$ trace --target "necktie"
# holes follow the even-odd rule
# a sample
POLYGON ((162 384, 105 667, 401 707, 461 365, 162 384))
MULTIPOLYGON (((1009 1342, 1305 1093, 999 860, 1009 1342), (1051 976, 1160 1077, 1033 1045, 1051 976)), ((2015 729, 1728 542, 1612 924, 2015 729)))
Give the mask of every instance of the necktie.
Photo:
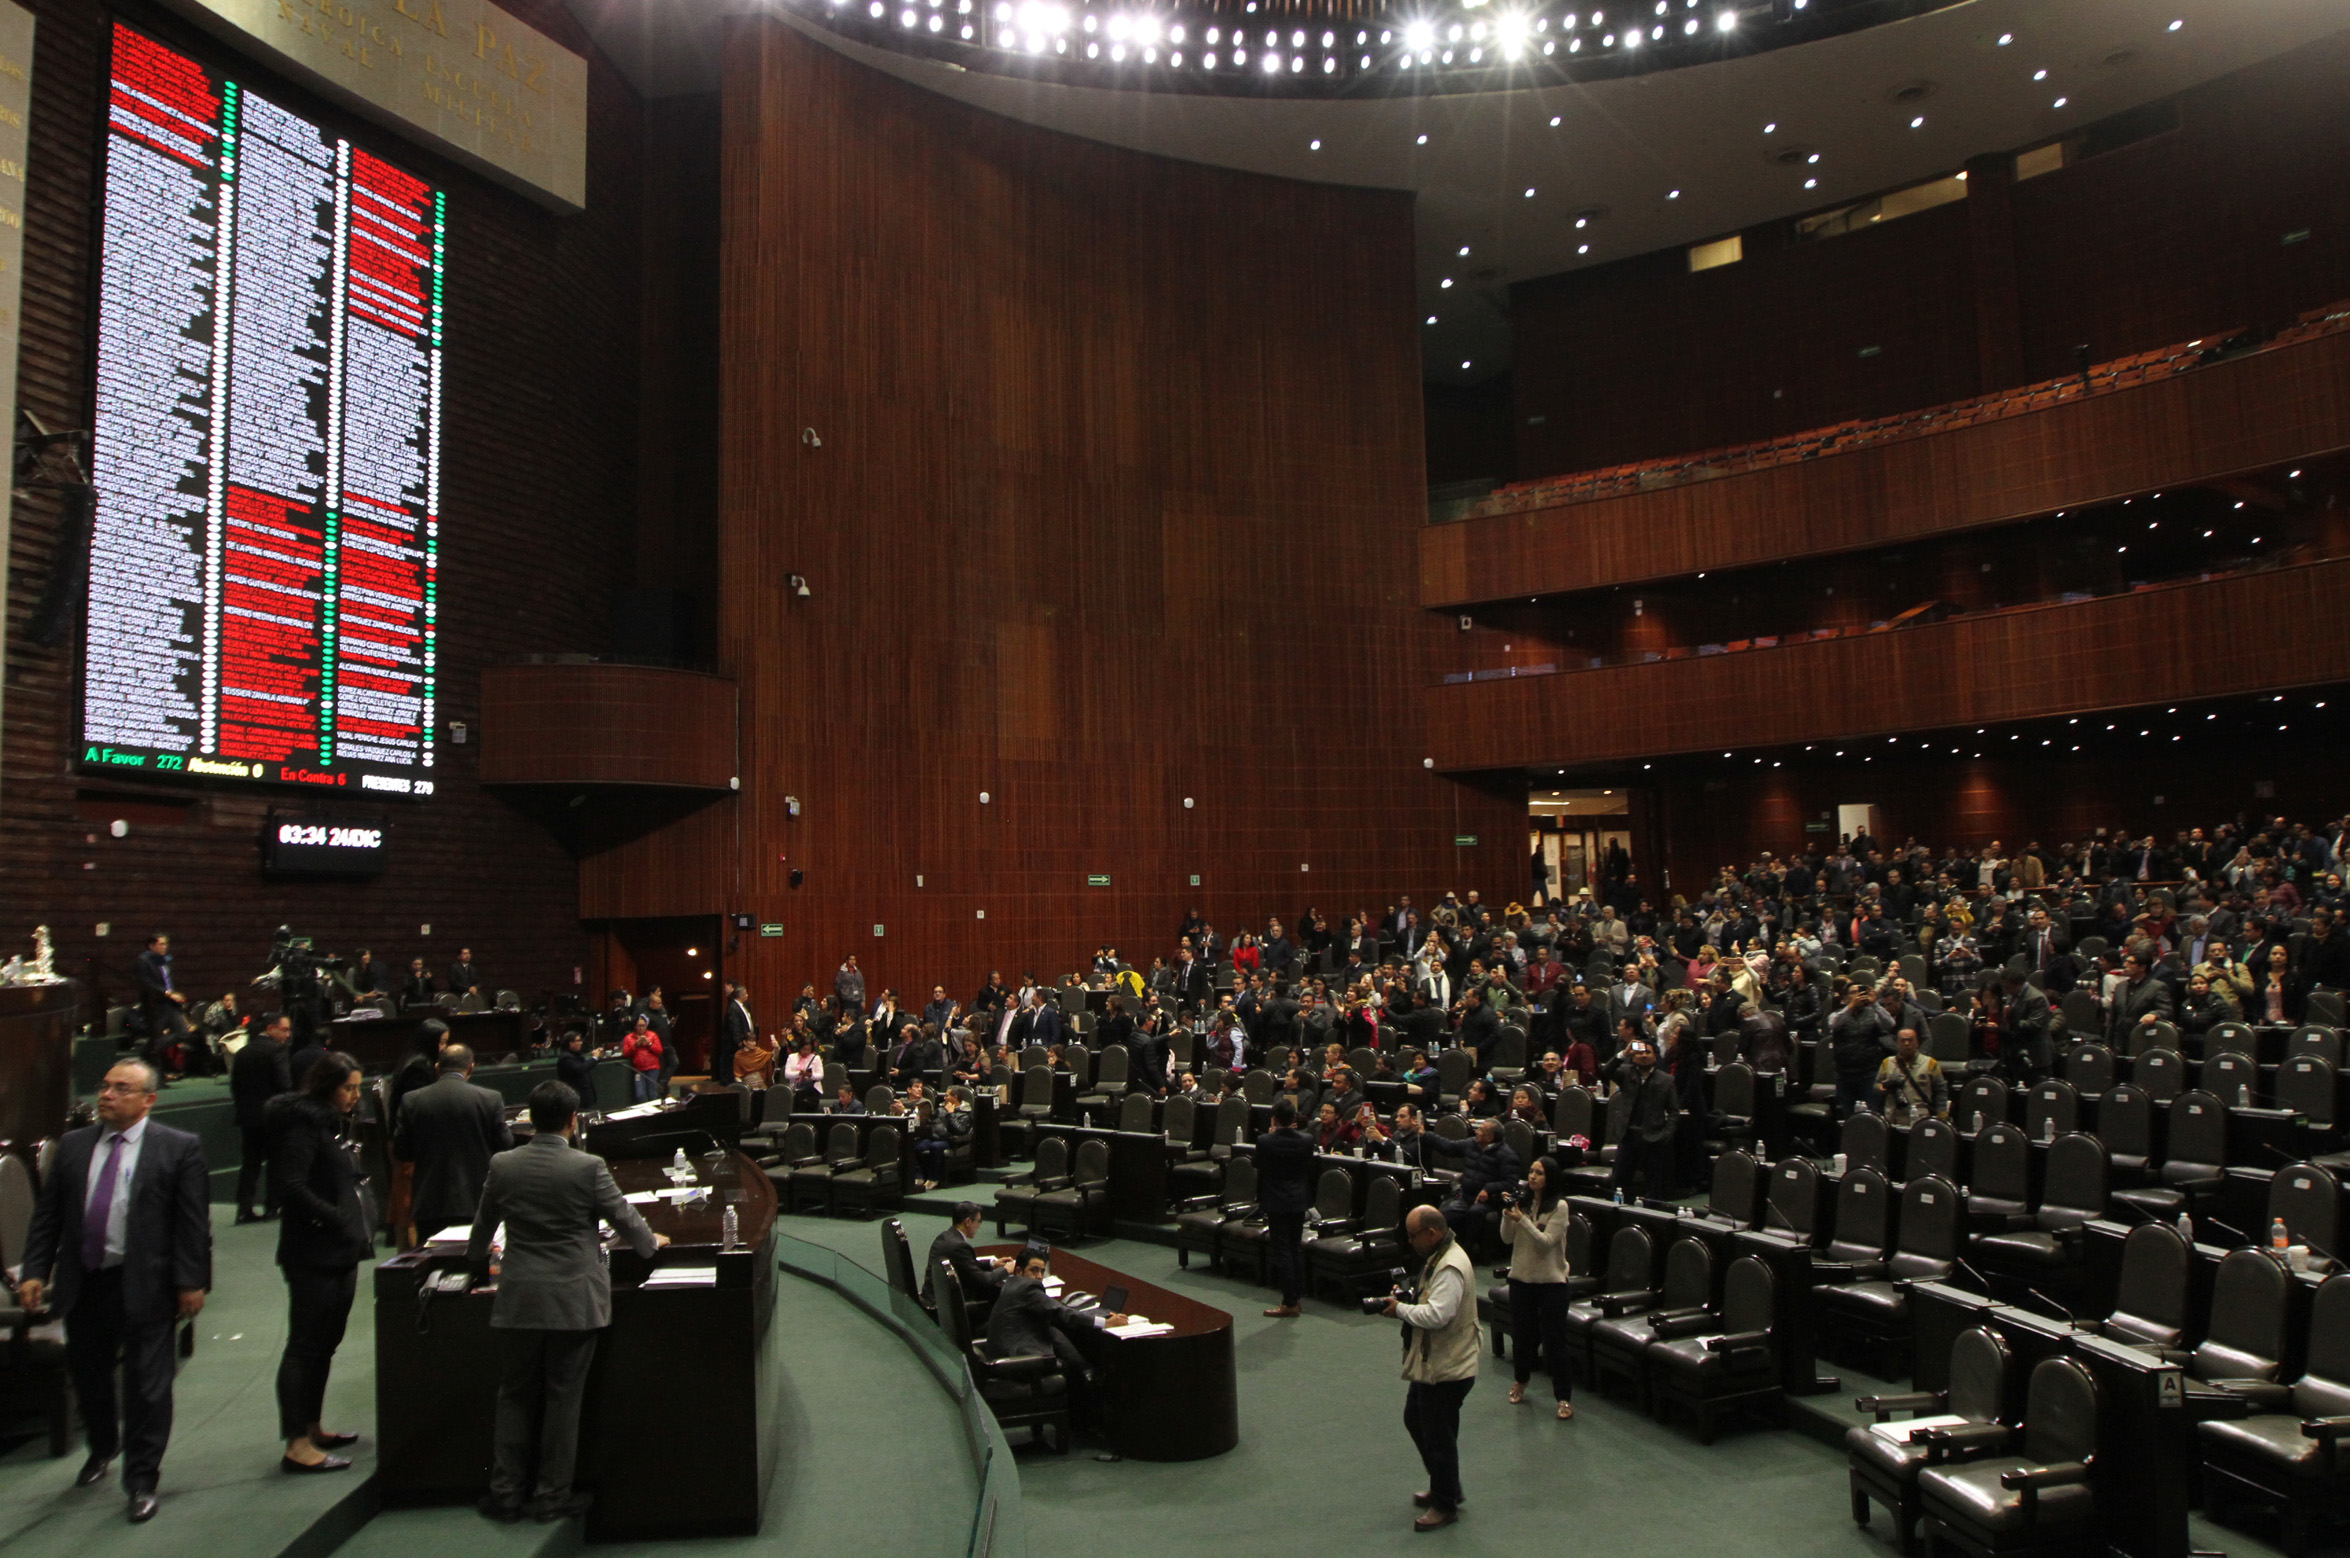
POLYGON ((102 1266, 106 1250, 108 1223, 124 1139, 119 1132, 112 1139, 96 1184, 91 1187, 85 1209, 82 1243, 82 1264, 85 1272, 95 1272, 102 1266))

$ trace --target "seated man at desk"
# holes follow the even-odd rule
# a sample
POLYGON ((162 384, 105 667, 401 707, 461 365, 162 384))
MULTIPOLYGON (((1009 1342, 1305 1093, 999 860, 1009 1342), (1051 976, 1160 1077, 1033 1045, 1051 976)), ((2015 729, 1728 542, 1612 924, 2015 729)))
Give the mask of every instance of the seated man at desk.
POLYGON ((1014 1263, 1010 1257, 980 1258, 971 1245, 982 1224, 983 1210, 977 1203, 962 1201, 954 1206, 951 1225, 934 1239, 925 1260, 922 1298, 925 1304, 935 1304, 935 1274, 942 1260, 952 1266, 967 1300, 991 1302, 1010 1274, 1014 1263))
POLYGON ((1126 1314, 1076 1310, 1054 1298, 1044 1286, 1049 1273, 1050 1250, 1033 1244, 1024 1250, 1000 1290, 987 1324, 987 1349, 995 1358, 1056 1354, 1072 1382, 1092 1383, 1093 1371, 1070 1337, 1076 1332, 1124 1325, 1126 1314))

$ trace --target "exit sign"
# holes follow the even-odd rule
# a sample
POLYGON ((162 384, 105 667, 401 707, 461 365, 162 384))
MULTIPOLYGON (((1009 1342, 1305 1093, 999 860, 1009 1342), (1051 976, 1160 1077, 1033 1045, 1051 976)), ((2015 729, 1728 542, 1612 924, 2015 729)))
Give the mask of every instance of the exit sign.
POLYGON ((759 927, 760 935, 765 938, 781 938, 784 934, 784 926, 780 923, 762 923, 759 927))
POLYGON ((1111 877, 1107 874, 1089 874, 1087 878, 1088 887, 1107 887, 1111 885, 1111 877))
POLYGON ((1478 845, 1480 839, 1474 834, 1462 834, 1456 836, 1454 840, 1456 847, 1473 847, 1478 845))

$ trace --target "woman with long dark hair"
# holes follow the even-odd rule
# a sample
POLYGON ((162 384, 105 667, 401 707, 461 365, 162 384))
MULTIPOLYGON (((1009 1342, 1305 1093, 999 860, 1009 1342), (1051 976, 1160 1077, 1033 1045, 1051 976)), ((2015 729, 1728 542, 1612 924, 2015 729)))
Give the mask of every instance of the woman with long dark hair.
POLYGON ((345 1139, 344 1128, 361 1095, 361 1070, 349 1054, 330 1051, 314 1062, 295 1090, 271 1101, 268 1116, 274 1136, 269 1162, 282 1219, 277 1257, 289 1294, 288 1334, 276 1381, 285 1472, 306 1474, 348 1470, 352 1461, 329 1452, 357 1442, 357 1433, 332 1433, 322 1427, 323 1402, 333 1356, 343 1338, 356 1290, 356 1270, 373 1256, 372 1224, 353 1147, 345 1139))
POLYGON ((1514 1380, 1508 1398, 1511 1404, 1523 1404, 1538 1346, 1550 1374, 1559 1420, 1572 1419, 1572 1373, 1567 1360, 1566 1319, 1569 1305, 1567 1235, 1573 1213, 1564 1197, 1560 1166, 1556 1156, 1544 1156, 1531 1167, 1524 1196, 1503 1213, 1499 1234, 1511 1250, 1508 1283, 1513 1341, 1514 1380))

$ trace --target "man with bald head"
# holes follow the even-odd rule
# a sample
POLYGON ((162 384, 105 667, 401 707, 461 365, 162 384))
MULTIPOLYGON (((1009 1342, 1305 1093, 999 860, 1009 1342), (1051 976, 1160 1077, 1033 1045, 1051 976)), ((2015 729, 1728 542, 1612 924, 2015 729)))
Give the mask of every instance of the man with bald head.
POLYGON ((172 1429, 175 1322, 201 1312, 211 1281, 209 1177, 198 1137, 150 1119, 159 1080, 152 1064, 126 1057, 107 1071, 96 1103, 100 1122, 63 1135, 51 1171, 44 1176, 24 1252, 18 1294, 27 1312, 48 1310, 65 1321, 67 1362, 85 1421, 90 1453, 75 1482, 84 1488, 104 1481, 113 1458, 122 1453, 129 1520, 142 1523, 156 1514, 160 1463, 172 1429), (119 1419, 115 1381, 118 1357, 123 1387, 119 1419))
POLYGON ((1410 1212, 1405 1226, 1411 1247, 1422 1259, 1414 1303, 1392 1295, 1383 1311, 1405 1322, 1403 1376, 1408 1385, 1405 1422, 1428 1472, 1429 1486, 1412 1499, 1424 1512, 1413 1522, 1416 1530, 1432 1530, 1454 1523, 1464 1496, 1460 1487, 1458 1434, 1461 1406, 1474 1383, 1479 1365, 1480 1343, 1473 1291, 1474 1267, 1440 1210, 1421 1205, 1410 1212))

